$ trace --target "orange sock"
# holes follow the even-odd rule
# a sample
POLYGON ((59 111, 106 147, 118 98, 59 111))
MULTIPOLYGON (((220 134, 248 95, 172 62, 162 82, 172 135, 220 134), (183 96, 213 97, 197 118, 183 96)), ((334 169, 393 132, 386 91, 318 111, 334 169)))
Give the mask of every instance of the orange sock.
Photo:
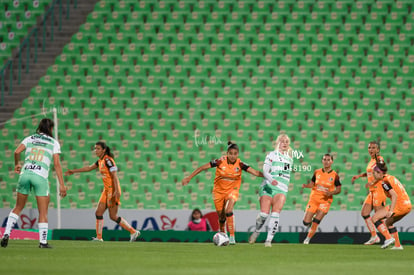
POLYGON ((385 238, 387 240, 392 238, 384 222, 379 220, 379 221, 376 222, 375 225, 378 230, 385 238))
POLYGON ((312 223, 312 225, 310 229, 309 230, 307 237, 310 239, 314 236, 316 232, 320 222, 320 220, 314 219, 312 223))
POLYGON ((117 221, 118 224, 124 229, 130 232, 130 234, 133 234, 137 231, 132 227, 131 227, 129 223, 121 217, 119 217, 117 221))
POLYGON ((230 236, 234 236, 235 232, 234 223, 234 216, 232 215, 227 217, 227 227, 229 231, 230 236))
POLYGON ((102 235, 103 227, 104 222, 103 217, 97 217, 96 222, 96 236, 98 239, 102 239, 102 235))
POLYGON ((371 216, 363 216, 365 222, 370 232, 372 237, 375 237, 377 235, 374 224, 373 224, 371 216))
POLYGON ((392 227, 388 229, 390 233, 395 240, 395 245, 396 247, 400 247, 401 245, 399 238, 399 236, 396 228, 394 227, 392 227))

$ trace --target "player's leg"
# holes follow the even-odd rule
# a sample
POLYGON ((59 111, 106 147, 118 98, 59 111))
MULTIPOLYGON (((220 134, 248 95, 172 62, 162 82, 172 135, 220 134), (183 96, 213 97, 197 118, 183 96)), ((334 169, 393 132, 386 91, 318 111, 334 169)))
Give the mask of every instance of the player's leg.
POLYGON ((265 242, 265 246, 270 247, 275 234, 277 233, 280 220, 280 213, 285 203, 286 199, 286 195, 283 193, 277 193, 272 199, 272 211, 270 215, 269 223, 268 228, 268 232, 267 237, 265 242))
POLYGON ((218 216, 219 226, 219 231, 225 233, 226 233, 226 229, 225 225, 226 225, 225 205, 225 198, 223 195, 215 193, 213 193, 213 199, 216 211, 218 216))
POLYGON ((1 247, 7 247, 9 238, 12 230, 19 218, 21 212, 24 208, 27 201, 28 195, 17 192, 17 198, 15 206, 9 214, 4 233, 0 243, 1 247))
POLYGON ((271 205, 272 201, 272 197, 268 195, 262 195, 260 198, 260 211, 256 218, 255 229, 254 231, 249 238, 249 243, 251 244, 255 243, 256 240, 259 235, 261 230, 269 215, 271 205))
POLYGON ((315 216, 312 221, 312 224, 309 230, 306 238, 304 242, 304 244, 309 244, 310 241, 317 231, 317 229, 320 223, 326 214, 326 213, 321 210, 318 210, 315 215, 315 216))
POLYGON ((235 225, 233 211, 235 203, 234 199, 232 198, 231 198, 225 202, 225 213, 227 226, 229 233, 229 237, 230 241, 229 244, 233 245, 236 243, 235 238, 235 225))
POLYGON ((372 197, 372 193, 370 192, 367 196, 362 207, 361 212, 361 216, 362 216, 367 227, 371 235, 370 239, 366 242, 363 244, 367 245, 370 245, 381 242, 376 232, 375 226, 370 215, 373 209, 372 197))
POLYGON ((104 221, 103 217, 104 213, 107 208, 106 199, 106 197, 105 190, 102 194, 98 204, 95 212, 96 222, 96 237, 93 237, 92 240, 95 241, 103 241, 103 237, 102 236, 104 221))
POLYGON ((405 208, 401 209, 397 206, 394 210, 395 215, 385 220, 385 223, 391 236, 395 239, 395 244, 393 248, 391 249, 396 250, 403 250, 403 246, 402 246, 400 241, 398 232, 395 226, 394 227, 394 223, 400 220, 408 214, 411 210, 411 206, 403 207, 405 208))
POLYGON ((383 220, 386 216, 386 214, 388 211, 388 207, 385 207, 378 210, 377 210, 372 219, 377 229, 385 238, 384 245, 380 247, 383 248, 387 248, 387 247, 395 242, 395 240, 391 235, 388 229, 383 220))
POLYGON ((52 247, 48 245, 47 239, 48 231, 48 206, 50 201, 50 197, 48 196, 38 196, 36 197, 39 214, 39 219, 38 223, 39 231, 39 248, 50 248, 52 247))
POLYGON ((119 216, 118 215, 119 204, 115 204, 108 208, 110 219, 112 220, 121 226, 122 228, 130 233, 131 237, 130 241, 135 241, 136 238, 137 237, 141 234, 136 232, 139 232, 133 228, 126 220, 119 216), (134 240, 131 239, 135 238, 134 240))

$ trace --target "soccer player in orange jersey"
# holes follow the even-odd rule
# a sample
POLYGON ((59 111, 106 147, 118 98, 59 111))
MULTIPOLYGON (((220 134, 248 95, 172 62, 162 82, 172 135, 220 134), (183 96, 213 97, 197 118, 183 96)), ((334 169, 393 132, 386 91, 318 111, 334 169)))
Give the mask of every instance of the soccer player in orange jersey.
POLYGON ((341 183, 338 174, 333 170, 331 168, 333 161, 333 156, 329 154, 325 154, 322 159, 323 168, 316 170, 310 183, 301 185, 304 188, 312 188, 308 204, 307 203, 305 215, 303 221, 304 225, 310 227, 309 231, 306 238, 303 243, 308 244, 315 233, 321 221, 328 212, 333 200, 333 195, 338 195, 341 191, 341 183))
POLYGON ((214 203, 219 219, 220 231, 225 233, 225 227, 226 221, 230 235, 230 244, 235 244, 235 232, 233 210, 234 206, 238 199, 241 182, 241 175, 243 170, 258 177, 263 177, 262 172, 255 170, 245 163, 244 163, 238 158, 239 154, 239 147, 235 144, 229 141, 227 149, 227 155, 221 158, 213 160, 208 163, 201 166, 196 169, 188 176, 183 179, 182 183, 184 186, 188 184, 192 178, 201 172, 210 168, 216 167, 216 173, 214 182, 213 193, 212 191, 214 203))
POLYGON ((412 205, 409 197, 405 189, 398 179, 392 175, 386 174, 387 170, 386 164, 382 161, 381 161, 376 164, 373 171, 375 180, 379 182, 384 190, 387 197, 391 198, 391 203, 390 205, 379 210, 375 213, 372 219, 379 232, 384 236, 386 240, 381 248, 386 248, 392 244, 395 243, 393 250, 402 250, 403 248, 400 242, 397 230, 394 223, 400 220, 410 212, 412 208, 412 205), (385 218, 385 223, 381 221, 385 218))
POLYGON ((352 177, 352 185, 355 180, 361 177, 367 177, 367 182, 366 187, 370 190, 365 200, 361 210, 361 214, 371 234, 371 238, 364 245, 370 245, 381 242, 379 237, 378 237, 370 214, 373 210, 376 212, 385 206, 386 197, 382 188, 380 184, 375 181, 372 170, 375 165, 377 160, 384 160, 380 155, 380 149, 378 141, 371 141, 368 146, 368 152, 371 157, 371 159, 366 168, 366 172, 352 177))
POLYGON ((95 151, 96 155, 99 159, 92 165, 77 169, 68 170, 64 175, 70 175, 81 172, 88 172, 99 168, 100 173, 101 173, 104 185, 104 189, 102 193, 95 213, 96 217, 96 238, 93 238, 94 241, 103 241, 102 235, 103 225, 103 214, 108 208, 110 219, 119 224, 122 228, 130 232, 130 240, 131 242, 135 241, 140 234, 140 232, 131 227, 129 223, 121 217, 118 216, 118 209, 120 204, 121 190, 119 180, 117 174, 117 170, 118 170, 109 147, 104 142, 100 141, 95 144, 95 151))

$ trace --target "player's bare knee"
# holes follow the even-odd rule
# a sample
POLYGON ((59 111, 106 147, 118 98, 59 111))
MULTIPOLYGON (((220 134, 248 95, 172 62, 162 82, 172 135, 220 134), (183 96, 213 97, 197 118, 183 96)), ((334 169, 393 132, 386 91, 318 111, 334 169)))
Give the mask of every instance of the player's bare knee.
POLYGON ((303 225, 307 227, 309 227, 311 224, 311 222, 306 222, 308 221, 303 220, 303 225))

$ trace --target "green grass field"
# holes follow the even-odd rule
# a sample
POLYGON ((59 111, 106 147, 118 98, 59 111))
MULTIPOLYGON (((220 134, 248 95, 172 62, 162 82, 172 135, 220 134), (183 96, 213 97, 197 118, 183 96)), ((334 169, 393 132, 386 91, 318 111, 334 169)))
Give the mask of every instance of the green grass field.
POLYGON ((216 247, 210 243, 204 243, 128 242, 109 242, 99 243, 83 241, 51 241, 52 249, 37 249, 37 241, 22 241, 10 240, 8 248, 0 248, 0 274, 127 274, 272 274, 365 274, 414 274, 414 246, 405 246, 403 251, 384 250, 377 246, 350 245, 286 244, 275 244, 270 248, 265 248, 262 243, 253 245, 245 244, 239 244, 227 247, 216 247))

